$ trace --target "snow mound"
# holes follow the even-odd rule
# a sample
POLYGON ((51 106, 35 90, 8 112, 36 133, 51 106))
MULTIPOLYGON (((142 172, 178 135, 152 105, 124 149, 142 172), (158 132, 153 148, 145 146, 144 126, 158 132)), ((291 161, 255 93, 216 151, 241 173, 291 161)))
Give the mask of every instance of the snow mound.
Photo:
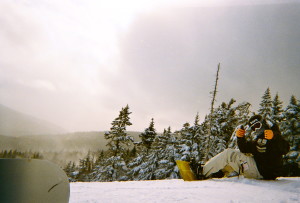
POLYGON ((233 177, 235 178, 214 179, 202 181, 185 182, 182 180, 169 180, 147 181, 110 182, 97 182, 85 183, 79 182, 75 183, 71 183, 71 192, 70 203, 99 202, 112 202, 116 203, 133 202, 143 203, 150 202, 162 202, 166 203, 171 202, 253 202, 300 202, 300 177, 290 178, 279 178, 274 181, 257 180, 233 177))

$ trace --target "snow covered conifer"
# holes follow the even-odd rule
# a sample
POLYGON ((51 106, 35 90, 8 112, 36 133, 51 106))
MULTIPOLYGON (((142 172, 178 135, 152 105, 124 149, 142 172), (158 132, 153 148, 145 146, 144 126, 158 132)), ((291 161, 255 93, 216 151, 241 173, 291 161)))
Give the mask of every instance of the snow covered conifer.
POLYGON ((199 117, 199 113, 197 112, 194 123, 194 127, 197 127, 195 128, 199 127, 199 119, 200 121, 199 117))
POLYGON ((285 136, 292 135, 296 135, 300 134, 300 107, 298 102, 295 96, 291 96, 290 102, 286 108, 284 112, 284 120, 281 125, 282 133, 285 136))
POLYGON ((104 166, 104 171, 101 177, 103 181, 128 180, 127 173, 127 167, 124 159, 129 146, 133 141, 133 137, 128 135, 126 131, 127 126, 133 125, 131 124, 129 115, 132 113, 129 110, 129 105, 123 108, 120 112, 118 117, 112 122, 112 126, 109 132, 105 132, 105 139, 108 140, 108 152, 110 156, 106 161, 105 168, 104 166))
POLYGON ((98 152, 98 156, 95 161, 95 165, 92 172, 91 173, 91 181, 97 181, 101 180, 101 174, 102 176, 105 160, 105 155, 103 150, 99 151, 98 152))
POLYGON ((204 124, 199 124, 199 115, 197 112, 197 114, 194 121, 194 125, 192 127, 188 122, 184 124, 183 125, 182 129, 176 132, 178 135, 178 143, 176 147, 178 151, 179 157, 180 155, 180 160, 189 161, 192 159, 197 162, 199 163, 201 161, 204 154, 204 149, 203 145, 205 142, 206 128, 204 127, 208 127, 204 124))
POLYGON ((155 129, 154 126, 154 120, 152 117, 150 124, 148 128, 146 128, 144 132, 139 135, 139 136, 141 139, 142 143, 141 143, 146 149, 146 151, 147 155, 157 134, 155 129))
POLYGON ((154 140, 155 140, 157 135, 156 130, 154 126, 154 120, 152 117, 149 127, 145 129, 145 131, 138 136, 141 138, 141 142, 137 144, 138 148, 137 153, 137 155, 128 165, 130 169, 128 175, 134 180, 150 180, 155 179, 155 177, 154 173, 156 169, 158 161, 158 154, 156 150, 155 150, 153 146, 154 140))
POLYGON ((201 128, 202 128, 200 124, 199 123, 199 113, 197 113, 194 121, 194 125, 189 128, 191 128, 192 138, 191 143, 192 141, 191 150, 191 156, 196 162, 200 162, 203 155, 204 154, 200 152, 204 151, 202 150, 203 134, 201 134, 202 130, 201 128))
POLYGON ((194 141, 193 138, 193 133, 189 123, 185 123, 179 133, 180 135, 179 148, 179 152, 181 156, 181 160, 188 161, 190 161, 192 157, 192 146, 194 141))
POLYGON ((112 155, 116 156, 124 153, 133 140, 132 136, 129 136, 127 132, 126 131, 127 126, 133 125, 131 124, 129 114, 130 116, 131 112, 129 112, 129 106, 127 105, 126 107, 121 110, 118 117, 112 122, 112 126, 110 130, 110 131, 105 133, 105 139, 108 140, 108 144, 106 145, 110 148, 108 149, 112 154, 112 155))
POLYGON ((90 181, 91 177, 91 174, 94 167, 94 160, 93 155, 92 157, 90 150, 87 155, 84 159, 80 159, 79 164, 78 172, 77 177, 77 181, 81 181, 86 182, 90 181))
POLYGON ((78 170, 74 162, 73 161, 69 161, 67 165, 65 166, 64 170, 68 177, 70 182, 76 182, 77 180, 78 170))
MULTIPOLYGON (((235 148, 236 143, 235 140, 235 136, 232 136, 235 130, 238 125, 245 125, 248 119, 249 115, 249 110, 250 104, 245 102, 237 105, 237 106, 232 105, 237 101, 235 99, 231 99, 228 103, 224 102, 214 110, 212 118, 213 118, 211 125, 210 124, 211 129, 210 142, 208 143, 207 133, 203 132, 206 138, 203 143, 205 149, 209 148, 208 152, 207 157, 210 158, 221 152, 228 147, 235 148)), ((208 123, 207 116, 206 119, 203 123, 202 127, 205 131, 206 123, 208 123)))
POLYGON ((272 120, 278 124, 282 121, 283 117, 283 108, 282 110, 283 106, 282 107, 283 102, 281 101, 280 101, 278 93, 277 93, 274 98, 272 102, 272 120))
POLYGON ((299 168, 300 162, 300 105, 295 96, 291 96, 290 102, 286 108, 283 114, 284 114, 284 119, 281 124, 281 131, 284 137, 289 141, 290 147, 290 151, 285 157, 286 162, 287 160, 286 166, 288 169, 288 175, 293 176, 299 176, 300 174, 299 168))
POLYGON ((158 153, 158 159, 157 168, 155 172, 155 178, 158 179, 174 178, 178 178, 178 171, 176 165, 175 160, 179 159, 179 156, 176 149, 177 141, 171 131, 171 130, 170 126, 167 130, 165 129, 163 134, 162 135, 158 135, 154 144, 155 146, 156 153, 158 153))
POLYGON ((271 97, 270 88, 267 88, 267 89, 262 97, 262 102, 261 100, 259 111, 258 111, 261 116, 266 119, 272 121, 272 106, 273 106, 271 97))
MULTIPOLYGON (((243 126, 245 127, 250 117, 249 115, 250 113, 249 107, 250 109, 251 104, 247 102, 244 102, 238 105, 239 106, 234 107, 234 113, 235 111, 234 117, 235 117, 234 121, 231 126, 230 130, 226 131, 229 133, 231 132, 231 136, 228 142, 227 141, 227 146, 230 148, 237 148, 237 145, 235 131, 238 127, 243 126)), ((250 130, 248 130, 247 132, 246 130, 246 135, 250 134, 250 130)))
POLYGON ((159 157, 158 152, 152 149, 151 149, 149 153, 148 154, 144 153, 141 153, 128 164, 128 166, 130 169, 128 173, 132 180, 154 180, 156 179, 155 174, 155 172, 157 168, 159 160, 159 157))

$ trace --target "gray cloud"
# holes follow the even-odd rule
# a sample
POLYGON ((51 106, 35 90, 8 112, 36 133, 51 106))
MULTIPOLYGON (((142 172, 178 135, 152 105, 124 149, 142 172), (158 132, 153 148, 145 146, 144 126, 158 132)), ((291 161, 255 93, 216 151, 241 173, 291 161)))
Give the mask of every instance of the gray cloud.
POLYGON ((299 66, 300 58, 297 56, 300 50, 300 27, 297 22, 300 16, 298 3, 291 5, 281 5, 211 8, 191 8, 166 10, 150 15, 143 16, 137 20, 121 43, 123 58, 126 70, 131 79, 137 83, 141 91, 145 91, 150 98, 152 104, 147 104, 158 111, 176 111, 179 118, 185 119, 198 111, 203 114, 208 112, 209 102, 209 92, 213 89, 214 77, 218 63, 221 62, 221 71, 220 75, 218 101, 227 101, 233 97, 240 102, 247 101, 252 102, 255 111, 267 86, 271 88, 274 96, 276 92, 287 102, 292 94, 299 95, 299 90, 297 89, 300 72, 299 66))
POLYGON ((198 111, 202 119, 209 111, 210 97, 209 93, 213 88, 218 62, 222 63, 219 84, 218 104, 233 97, 239 102, 250 101, 256 109, 265 90, 269 86, 274 96, 277 91, 286 104, 292 94, 299 98, 298 82, 299 78, 300 26, 298 22, 300 15, 300 4, 289 4, 236 7, 186 7, 166 8, 146 13, 140 13, 132 24, 125 29, 116 25, 107 18, 98 17, 98 9, 70 3, 55 3, 44 4, 0 4, 0 80, 0 103, 47 120, 71 130, 107 130, 121 108, 128 103, 133 113, 131 130, 142 130, 147 127, 153 116, 159 131, 170 126, 175 130, 180 128, 185 121, 192 122, 198 111))

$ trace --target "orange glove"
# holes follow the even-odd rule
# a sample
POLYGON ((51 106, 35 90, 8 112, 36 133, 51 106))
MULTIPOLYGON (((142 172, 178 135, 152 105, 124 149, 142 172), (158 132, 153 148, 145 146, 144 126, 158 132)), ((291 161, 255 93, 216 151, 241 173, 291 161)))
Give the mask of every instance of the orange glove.
POLYGON ((237 129, 239 130, 236 130, 236 136, 242 138, 240 137, 244 137, 245 133, 245 130, 241 129, 237 129))
POLYGON ((272 130, 265 130, 264 132, 265 138, 269 140, 273 139, 274 135, 272 130))

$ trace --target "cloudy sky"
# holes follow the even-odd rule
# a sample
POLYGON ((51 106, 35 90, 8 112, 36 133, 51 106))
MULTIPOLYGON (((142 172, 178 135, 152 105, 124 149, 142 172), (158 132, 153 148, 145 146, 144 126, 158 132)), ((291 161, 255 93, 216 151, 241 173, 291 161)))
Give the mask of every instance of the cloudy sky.
POLYGON ((0 103, 14 109, 54 123, 70 131, 108 130, 121 109, 128 104, 132 112, 131 119, 133 125, 127 129, 141 131, 148 126, 152 117, 155 121, 157 130, 161 131, 169 126, 174 130, 180 129, 185 122, 193 122, 195 116, 198 111, 202 120, 209 111, 210 96, 213 86, 218 63, 221 63, 217 105, 234 97, 238 103, 248 101, 253 105, 251 110, 256 111, 265 90, 269 87, 273 96, 277 93, 286 106, 292 94, 300 98, 299 82, 300 72, 300 1, 262 0, 251 1, 223 0, 189 0, 182 3, 178 0, 109 0, 1 0, 0 5, 0 103))

